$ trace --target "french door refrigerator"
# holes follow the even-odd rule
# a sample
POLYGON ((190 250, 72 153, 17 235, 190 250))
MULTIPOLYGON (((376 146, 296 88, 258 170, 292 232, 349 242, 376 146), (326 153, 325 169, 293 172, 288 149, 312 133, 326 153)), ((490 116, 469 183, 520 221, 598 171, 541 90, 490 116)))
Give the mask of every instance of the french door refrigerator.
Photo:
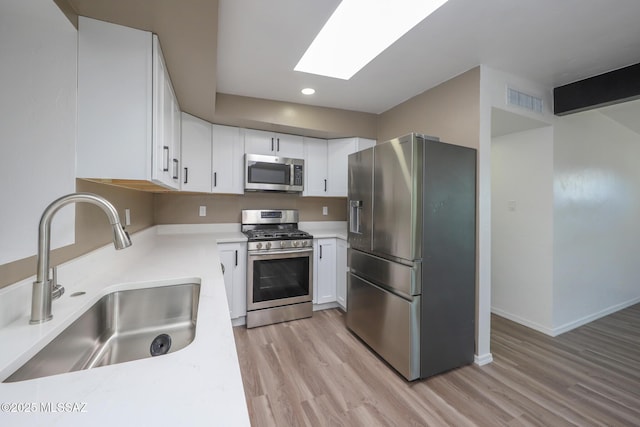
POLYGON ((346 322, 349 329, 409 381, 427 377, 473 362, 475 346, 476 208, 476 150, 441 142, 433 138, 413 133, 349 155, 348 229, 350 270, 348 284, 346 322))

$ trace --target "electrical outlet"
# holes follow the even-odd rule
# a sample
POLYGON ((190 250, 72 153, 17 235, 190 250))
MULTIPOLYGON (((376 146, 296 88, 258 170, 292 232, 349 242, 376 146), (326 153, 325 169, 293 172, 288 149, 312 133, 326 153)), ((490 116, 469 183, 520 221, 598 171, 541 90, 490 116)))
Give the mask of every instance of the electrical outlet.
POLYGON ((206 216, 206 206, 200 206, 199 209, 199 216, 204 217, 206 216))
POLYGON ((131 222, 130 209, 126 208, 128 209, 125 209, 125 226, 127 226, 131 225, 131 222))
POLYGON ((328 216, 328 208, 327 206, 323 206, 322 211, 322 215, 326 216, 327 214, 328 216))

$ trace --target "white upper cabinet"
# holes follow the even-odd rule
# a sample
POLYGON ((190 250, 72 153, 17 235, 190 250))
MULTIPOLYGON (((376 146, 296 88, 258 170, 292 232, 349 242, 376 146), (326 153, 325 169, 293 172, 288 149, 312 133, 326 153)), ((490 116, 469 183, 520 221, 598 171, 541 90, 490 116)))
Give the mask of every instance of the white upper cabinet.
POLYGON ((245 129, 244 133, 245 153, 252 154, 259 154, 277 156, 292 158, 302 159, 304 154, 303 143, 303 137, 295 135, 283 134, 250 129, 245 129))
POLYGON ((182 164, 183 168, 182 173, 182 191, 205 192, 211 192, 212 180, 212 126, 210 123, 185 113, 182 113, 182 164))
POLYGON ((153 162, 151 179, 154 181, 176 189, 181 187, 181 121, 180 110, 164 59, 157 35, 152 35, 153 51, 153 130, 152 137, 153 141, 152 150, 153 162))
POLYGON ((212 155, 212 169, 211 182, 212 192, 217 193, 244 194, 244 142, 242 136, 242 129, 234 127, 218 125, 212 125, 212 142, 213 146, 212 155))
POLYGON ((327 140, 323 139, 311 138, 304 137, 304 159, 305 163, 304 176, 304 187, 303 196, 326 196, 328 187, 327 164, 328 159, 327 155, 328 153, 327 149, 328 145, 327 140))
POLYGON ((84 178, 103 178, 152 181, 163 186, 176 189, 180 187, 180 111, 162 55, 157 37, 151 33, 80 16, 78 35, 78 109, 77 176, 84 178))
POLYGON ((326 140, 311 138, 304 138, 305 157, 305 189, 302 196, 347 197, 348 156, 355 152, 374 146, 377 141, 363 138, 346 138, 326 140))

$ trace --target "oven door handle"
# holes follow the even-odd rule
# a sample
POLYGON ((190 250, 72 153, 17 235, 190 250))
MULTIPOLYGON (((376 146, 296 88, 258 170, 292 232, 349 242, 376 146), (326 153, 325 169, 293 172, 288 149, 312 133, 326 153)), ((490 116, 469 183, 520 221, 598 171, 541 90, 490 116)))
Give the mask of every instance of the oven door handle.
POLYGON ((301 254, 313 252, 313 248, 309 247, 311 248, 305 249, 294 250, 276 251, 269 251, 271 250, 249 252, 249 257, 258 257, 266 255, 272 256, 271 255, 301 254))

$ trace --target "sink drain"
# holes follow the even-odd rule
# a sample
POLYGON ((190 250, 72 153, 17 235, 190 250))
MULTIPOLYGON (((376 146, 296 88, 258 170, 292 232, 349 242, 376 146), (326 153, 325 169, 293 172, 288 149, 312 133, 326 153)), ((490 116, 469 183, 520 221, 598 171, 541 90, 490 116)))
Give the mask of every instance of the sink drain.
POLYGON ((171 337, 167 334, 161 334, 156 337, 153 340, 150 347, 150 352, 151 356, 156 356, 163 355, 169 352, 171 345, 171 337))

